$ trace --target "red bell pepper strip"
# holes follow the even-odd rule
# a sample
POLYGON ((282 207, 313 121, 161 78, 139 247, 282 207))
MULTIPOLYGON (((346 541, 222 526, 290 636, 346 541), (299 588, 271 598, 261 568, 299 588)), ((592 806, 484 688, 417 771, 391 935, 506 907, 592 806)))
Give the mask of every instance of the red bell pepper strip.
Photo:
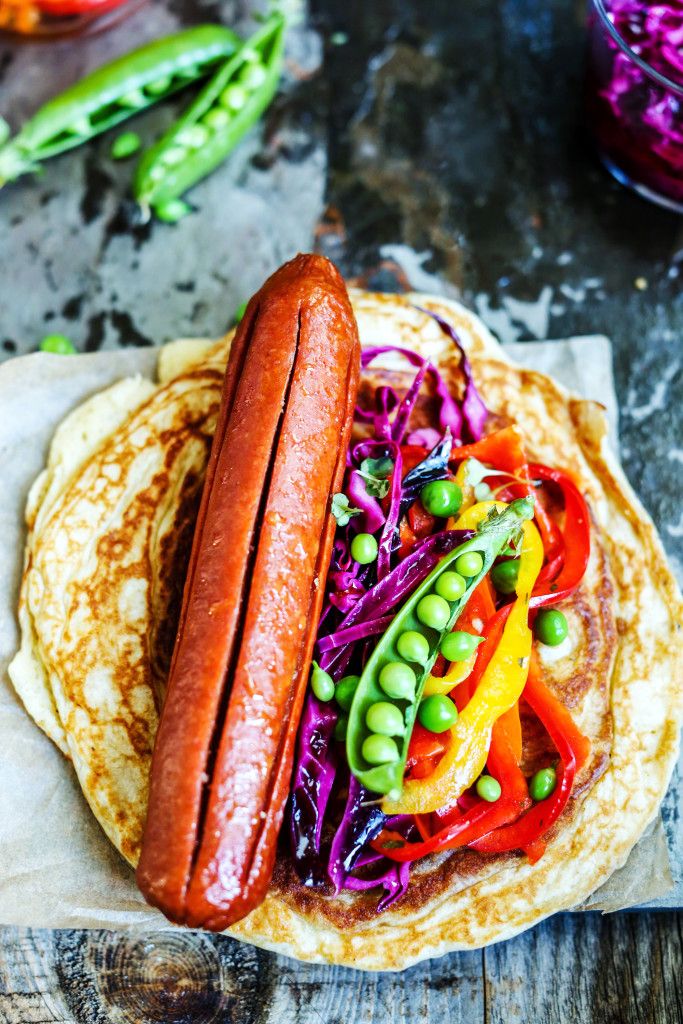
POLYGON ((426 458, 429 453, 429 448, 419 445, 401 445, 402 469, 402 479, 416 466, 426 458))
MULTIPOLYGON (((528 484, 519 484, 513 488, 516 496, 534 495, 534 489, 532 484, 521 435, 516 427, 509 426, 484 437, 479 442, 452 448, 451 460, 460 462, 467 458, 475 458, 522 480, 529 480, 528 484)), ((535 500, 535 517, 542 539, 548 562, 556 558, 560 552, 562 539, 559 529, 540 502, 535 500)))
POLYGON ((87 13, 102 13, 121 5, 125 0, 36 0, 35 6, 45 13, 54 16, 66 16, 87 13))
MULTIPOLYGON (((433 853, 456 848, 471 844, 478 838, 516 819, 531 803, 528 793, 527 784, 512 750, 504 734, 500 732, 495 742, 493 738, 488 760, 488 766, 490 773, 500 781, 502 794, 494 804, 481 800, 463 815, 455 808, 445 827, 433 835, 425 837, 424 820, 415 819, 423 839, 416 843, 405 843, 399 835, 387 830, 371 843, 376 852, 380 852, 390 859, 399 862, 411 862, 433 853), (402 846, 394 846, 400 839, 402 846)), ((498 721, 493 730, 495 736, 498 726, 498 721)))
POLYGON ((587 760, 590 750, 590 741, 578 729, 566 707, 555 697, 542 680, 536 660, 532 658, 528 679, 524 692, 524 697, 548 732, 560 756, 556 788, 550 796, 539 802, 515 822, 499 829, 469 844, 479 852, 492 853, 504 852, 521 849, 526 851, 531 861, 535 862, 544 850, 543 838, 564 810, 570 797, 576 775, 587 760))
POLYGON ((554 482, 562 490, 565 506, 565 520, 562 532, 564 547, 564 556, 561 570, 551 583, 547 578, 538 580, 529 606, 538 607, 556 603, 568 596, 575 590, 585 573, 590 553, 590 518, 586 502, 576 485, 565 472, 540 464, 530 464, 529 469, 532 479, 554 482))

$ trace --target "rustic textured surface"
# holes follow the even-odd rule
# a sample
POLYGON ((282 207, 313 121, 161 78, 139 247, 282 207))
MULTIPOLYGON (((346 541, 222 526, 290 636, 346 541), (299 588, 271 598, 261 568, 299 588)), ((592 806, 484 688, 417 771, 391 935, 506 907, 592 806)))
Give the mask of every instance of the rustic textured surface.
MULTIPOLYGON (((681 367, 683 220, 648 206, 608 180, 587 154, 580 130, 581 2, 570 0, 435 0, 420 4, 402 0, 314 0, 313 15, 328 40, 324 75, 298 85, 269 119, 265 146, 253 140, 236 160, 193 194, 199 214, 175 228, 129 229, 120 211, 130 168, 109 162, 105 141, 58 161, 41 182, 17 185, 0 194, 1 355, 32 350, 46 330, 66 330, 82 348, 156 342, 182 332, 218 334, 239 302, 296 243, 302 222, 315 219, 324 159, 318 129, 329 97, 330 209, 320 228, 320 248, 374 285, 394 286, 398 259, 414 285, 438 290, 444 280, 461 292, 505 340, 603 331, 614 340, 626 472, 652 512, 676 566, 682 564, 683 392, 681 367), (258 221, 264 243, 251 261, 250 227, 258 221), (247 206, 235 202, 234 187, 245 187, 247 206)), ((148 942, 105 933, 4 931, 0 967, 1 1022, 163 1022, 404 1022, 431 1021, 560 1024, 675 1024, 683 1019, 681 916, 671 913, 557 917, 507 944, 421 966, 393 979, 296 965, 219 938, 150 935, 148 942)), ((16 119, 80 69, 47 49, 40 61, 0 51, 1 111, 16 119)), ((169 0, 80 51, 84 65, 180 22, 233 17, 236 3, 169 0)), ((304 69, 316 64, 302 39, 304 69)), ((668 807, 673 827, 681 832, 675 807, 668 807)))

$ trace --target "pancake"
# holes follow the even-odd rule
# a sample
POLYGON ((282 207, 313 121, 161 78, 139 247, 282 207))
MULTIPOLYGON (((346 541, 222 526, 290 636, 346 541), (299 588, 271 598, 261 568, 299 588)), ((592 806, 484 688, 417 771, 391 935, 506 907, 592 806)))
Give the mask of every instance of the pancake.
MULTIPOLYGON (((682 706, 681 600, 652 523, 631 490, 606 443, 606 421, 601 407, 573 396, 546 376, 515 366, 476 317, 456 303, 424 296, 388 296, 351 292, 363 346, 399 344, 432 358, 456 396, 464 387, 459 358, 432 318, 415 307, 417 302, 453 323, 471 360, 477 385, 498 426, 514 421, 521 428, 529 458, 568 469, 580 484, 594 520, 588 572, 576 594, 561 606, 570 622, 570 641, 544 651, 544 677, 592 742, 592 752, 543 858, 532 866, 522 854, 485 857, 467 849, 428 858, 413 867, 408 893, 383 914, 376 915, 377 894, 307 890, 298 882, 284 845, 266 902, 231 930, 236 937, 297 957, 370 969, 396 969, 452 949, 470 948, 511 936, 546 915, 579 904, 619 866, 656 813, 675 763, 682 706)), ((220 396, 221 376, 231 337, 215 344, 181 342, 160 351, 160 382, 121 382, 75 411, 55 437, 45 473, 36 482, 29 501, 27 554, 20 606, 22 647, 10 668, 11 679, 38 725, 71 757, 85 796, 110 839, 132 864, 136 863, 145 813, 150 756, 173 638, 193 519, 220 396), (70 443, 83 422, 82 440, 70 443)), ((374 361, 369 376, 403 390, 411 378, 396 353, 374 361)), ((547 740, 540 731, 526 738, 525 769, 546 763, 547 740)), ((413 427, 433 424, 434 411, 428 395, 420 401, 413 427)))

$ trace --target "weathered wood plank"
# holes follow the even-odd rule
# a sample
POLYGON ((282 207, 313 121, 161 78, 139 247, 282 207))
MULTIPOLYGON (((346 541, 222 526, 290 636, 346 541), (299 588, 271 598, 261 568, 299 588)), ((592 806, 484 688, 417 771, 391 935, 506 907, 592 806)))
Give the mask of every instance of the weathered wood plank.
POLYGON ((628 1024, 683 1024, 683 913, 641 914, 635 913, 601 917, 595 914, 558 916, 509 942, 481 951, 454 955, 419 965, 402 974, 375 975, 335 968, 298 964, 222 937, 181 933, 149 933, 137 936, 108 932, 52 932, 3 929, 0 959, 0 1023, 9 1024, 215 1024, 419 1024, 628 1024))

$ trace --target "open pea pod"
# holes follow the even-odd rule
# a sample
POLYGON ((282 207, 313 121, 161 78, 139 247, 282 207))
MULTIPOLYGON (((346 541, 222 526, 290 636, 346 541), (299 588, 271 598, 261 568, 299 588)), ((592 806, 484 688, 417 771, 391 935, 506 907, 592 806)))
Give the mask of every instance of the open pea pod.
POLYGON ((25 173, 37 170, 42 161, 71 149, 111 128, 208 74, 218 62, 223 61, 242 45, 236 33, 220 25, 200 25, 149 43, 97 69, 42 106, 13 139, 0 148, 0 185, 25 173))
POLYGON ((176 199, 221 163, 245 134, 259 119, 275 95, 281 74, 285 21, 281 14, 273 14, 263 26, 248 40, 235 55, 221 66, 182 115, 161 138, 142 155, 135 174, 133 192, 142 208, 159 207, 176 199))
POLYGON ((365 667, 359 681, 350 711, 346 743, 346 750, 349 767, 356 778, 370 791, 398 796, 402 788, 408 747, 424 685, 438 654, 442 639, 452 629, 474 590, 488 572, 499 553, 520 528, 523 521, 533 518, 533 503, 530 498, 514 500, 504 511, 492 515, 481 524, 476 535, 448 554, 405 602, 380 640, 365 667), (435 583, 442 574, 452 568, 458 557, 469 552, 478 552, 484 562, 478 574, 468 579, 465 592, 457 601, 449 602, 450 615, 442 630, 427 626, 418 618, 417 609, 422 598, 433 593, 435 583), (362 750, 364 742, 371 734, 366 722, 368 710, 377 702, 392 702, 401 712, 405 725, 398 759, 374 766, 365 760, 362 750), (379 678, 384 667, 391 663, 400 663, 409 666, 415 673, 417 680, 414 699, 391 699, 380 685, 379 678), (397 643, 405 631, 416 631, 426 638, 429 646, 429 657, 420 665, 408 661, 399 654, 397 643))

